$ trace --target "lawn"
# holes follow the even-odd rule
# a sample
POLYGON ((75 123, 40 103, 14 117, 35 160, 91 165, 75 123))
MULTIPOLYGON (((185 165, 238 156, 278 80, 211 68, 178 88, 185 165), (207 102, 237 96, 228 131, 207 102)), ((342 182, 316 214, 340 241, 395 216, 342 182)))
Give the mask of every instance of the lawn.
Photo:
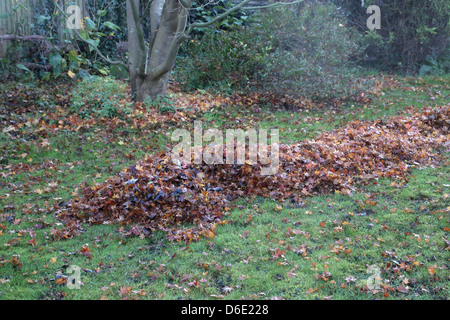
POLYGON ((171 148, 170 137, 175 128, 191 128, 194 119, 203 121, 203 127, 234 128, 279 128, 281 143, 290 143, 315 138, 322 132, 342 127, 351 121, 388 119, 398 115, 410 115, 428 106, 437 107, 449 104, 450 78, 402 78, 379 76, 379 85, 364 100, 333 105, 309 105, 302 108, 284 108, 266 103, 255 109, 238 99, 210 95, 206 92, 183 93, 173 87, 169 97, 175 102, 163 108, 148 105, 132 109, 126 100, 112 118, 105 118, 103 114, 79 117, 72 107, 83 88, 77 83, 0 83, 0 249, 0 299, 334 299, 449 299, 449 241, 450 175, 448 150, 440 150, 444 158, 437 167, 412 168, 407 180, 377 179, 369 184, 359 185, 351 195, 336 193, 305 197, 300 206, 258 197, 237 199, 213 236, 189 243, 168 241, 166 233, 159 231, 148 237, 126 236, 128 226, 115 224, 83 225, 83 233, 67 239, 57 239, 54 232, 65 224, 56 218, 56 212, 81 193, 84 187, 104 181, 147 155, 171 148), (81 289, 69 289, 65 280, 70 266, 81 267, 81 289), (374 268, 380 271, 378 289, 369 289, 367 280, 374 279, 374 268))

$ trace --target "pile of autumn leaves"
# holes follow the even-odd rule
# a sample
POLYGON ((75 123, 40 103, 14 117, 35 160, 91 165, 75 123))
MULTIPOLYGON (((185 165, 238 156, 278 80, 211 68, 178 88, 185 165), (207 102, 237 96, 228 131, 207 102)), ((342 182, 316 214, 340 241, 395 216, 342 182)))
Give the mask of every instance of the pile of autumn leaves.
POLYGON ((351 193, 356 183, 363 183, 386 177, 405 179, 410 168, 438 164, 440 149, 449 147, 450 105, 434 109, 429 109, 409 117, 397 117, 387 121, 353 122, 342 128, 321 134, 315 141, 304 141, 294 145, 280 145, 280 165, 278 173, 273 176, 261 176, 260 165, 191 165, 180 167, 172 161, 170 154, 162 153, 150 156, 103 183, 85 189, 81 198, 74 199, 58 216, 70 227, 55 233, 56 237, 70 237, 83 221, 91 224, 114 223, 132 226, 125 234, 145 236, 156 230, 166 231, 170 240, 191 242, 203 236, 214 237, 214 230, 231 206, 231 201, 239 197, 252 196, 262 196, 284 201, 300 202, 301 198, 309 195, 333 192, 351 193))

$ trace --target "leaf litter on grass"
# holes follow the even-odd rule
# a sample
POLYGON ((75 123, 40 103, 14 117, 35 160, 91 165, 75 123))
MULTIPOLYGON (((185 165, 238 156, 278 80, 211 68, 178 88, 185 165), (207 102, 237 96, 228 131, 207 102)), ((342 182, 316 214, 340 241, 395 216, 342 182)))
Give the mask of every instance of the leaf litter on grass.
POLYGON ((299 204, 305 196, 335 192, 350 194, 357 183, 366 183, 382 177, 406 179, 410 168, 437 165, 441 158, 439 152, 442 147, 449 151, 449 124, 450 104, 435 109, 427 108, 421 113, 410 116, 400 116, 391 119, 367 122, 355 121, 342 128, 323 133, 314 141, 303 141, 293 145, 281 145, 279 172, 272 176, 264 176, 260 174, 261 165, 234 165, 230 164, 212 165, 186 165, 181 167, 173 162, 169 153, 163 152, 149 156, 104 182, 84 189, 81 197, 73 199, 57 216, 68 225, 65 229, 53 230, 52 234, 57 238, 72 237, 81 229, 81 223, 133 225, 128 231, 123 231, 127 235, 146 236, 157 230, 167 231, 169 240, 190 242, 197 240, 202 236, 213 237, 217 224, 224 223, 222 219, 232 205, 231 201, 240 197, 251 196, 261 196, 279 200, 290 200, 299 204))

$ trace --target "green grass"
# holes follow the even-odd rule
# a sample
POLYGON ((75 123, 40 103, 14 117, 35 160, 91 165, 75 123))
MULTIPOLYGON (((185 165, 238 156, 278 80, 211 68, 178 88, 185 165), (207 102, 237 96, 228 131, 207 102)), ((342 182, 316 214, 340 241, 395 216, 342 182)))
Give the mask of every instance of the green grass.
MULTIPOLYGON (((109 225, 84 226, 86 231, 72 239, 56 241, 51 238, 51 229, 62 227, 55 218, 55 213, 61 203, 79 195, 83 186, 102 181, 150 153, 163 149, 167 141, 167 132, 117 127, 112 129, 100 123, 76 132, 63 131, 48 132, 45 137, 35 135, 36 124, 22 127, 24 132, 0 133, 0 299, 123 299, 119 288, 130 287, 127 298, 144 299, 242 299, 268 299, 278 297, 286 299, 375 299, 448 299, 449 268, 448 242, 450 170, 444 162, 439 168, 413 169, 409 181, 402 185, 390 180, 380 180, 376 185, 362 186, 350 196, 335 194, 306 198, 303 206, 295 207, 265 199, 242 199, 226 219, 227 223, 217 227, 216 236, 186 245, 167 241, 164 233, 158 232, 149 238, 125 237, 116 231, 123 226, 109 225), (81 280, 84 284, 80 290, 70 290, 64 285, 55 282, 59 270, 69 276, 66 270, 71 265, 82 267, 81 280), (366 270, 372 265, 379 266, 385 290, 373 293, 364 289, 369 275, 366 270), (93 258, 85 257, 80 251, 85 244, 89 247, 93 258), (31 165, 32 172, 15 167, 21 163, 31 165), (30 243, 34 232, 36 243, 30 243), (9 175, 14 168, 18 173, 9 175), (16 256, 16 264, 10 262, 16 256)), ((241 119, 243 126, 279 127, 281 142, 287 143, 316 137, 320 132, 336 128, 354 120, 374 120, 409 113, 409 107, 419 110, 425 106, 447 103, 449 91, 447 78, 403 79, 402 88, 386 89, 368 105, 347 105, 335 110, 326 108, 295 111, 277 111, 272 114, 265 108, 258 114, 231 105, 200 116, 205 126, 236 127, 235 119, 241 119)), ((12 118, 21 120, 22 115, 11 113, 12 118)), ((46 120, 43 110, 38 119, 46 120)))
POLYGON ((426 106, 436 106, 448 104, 450 89, 450 81, 447 76, 442 78, 426 77, 424 78, 405 78, 400 82, 401 88, 383 88, 379 96, 371 96, 371 102, 364 104, 360 104, 353 102, 346 103, 338 108, 328 105, 324 105, 319 108, 300 110, 291 110, 275 109, 269 106, 263 106, 261 112, 255 113, 251 108, 234 107, 218 108, 204 114, 203 121, 211 127, 230 127, 234 128, 238 126, 247 127, 280 128, 280 139, 282 143, 294 143, 300 140, 316 138, 320 132, 332 130, 353 121, 367 121, 378 120, 404 114, 409 114, 415 111, 419 112, 426 106))

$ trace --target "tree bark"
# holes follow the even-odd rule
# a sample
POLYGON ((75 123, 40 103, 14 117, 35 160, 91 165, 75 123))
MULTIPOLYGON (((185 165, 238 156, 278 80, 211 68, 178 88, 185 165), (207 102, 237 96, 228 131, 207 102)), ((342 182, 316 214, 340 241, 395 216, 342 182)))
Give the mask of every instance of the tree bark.
MULTIPOLYGON (((135 96, 142 82, 140 76, 141 72, 139 70, 141 62, 143 51, 140 44, 138 33, 138 28, 141 28, 140 21, 136 21, 136 12, 132 9, 139 8, 140 0, 127 0, 127 16, 128 34, 129 68, 129 77, 133 95, 135 96)), ((137 16, 139 13, 137 11, 137 16)))
POLYGON ((128 27, 130 80, 133 93, 137 101, 143 101, 148 98, 153 100, 160 96, 164 96, 166 92, 171 71, 174 65, 178 51, 183 39, 187 21, 187 11, 193 3, 190 1, 183 1, 183 5, 179 0, 154 0, 151 6, 151 35, 148 48, 145 43, 139 16, 139 0, 127 0, 127 11, 128 27))

